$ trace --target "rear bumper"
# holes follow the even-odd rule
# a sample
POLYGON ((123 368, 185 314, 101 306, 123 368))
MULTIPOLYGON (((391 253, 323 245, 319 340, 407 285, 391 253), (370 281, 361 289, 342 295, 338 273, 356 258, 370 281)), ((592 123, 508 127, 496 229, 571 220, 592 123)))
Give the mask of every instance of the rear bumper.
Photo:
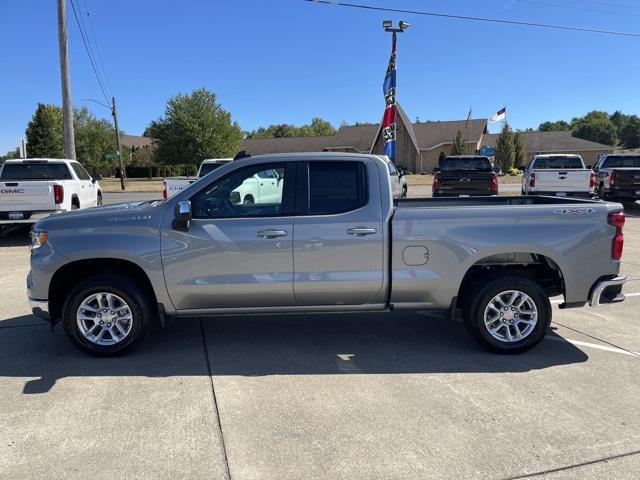
POLYGON ((55 210, 51 211, 43 211, 33 212, 29 211, 21 212, 17 211, 17 213, 24 213, 27 218, 19 219, 8 219, 8 212, 0 212, 0 225, 28 224, 34 224, 39 220, 50 216, 56 214, 65 212, 65 210, 55 210))
POLYGON ((626 298, 622 292, 622 287, 626 280, 626 275, 618 275, 614 277, 606 279, 601 279, 593 285, 589 299, 590 306, 595 307, 604 304, 622 302, 626 298))
POLYGON ((592 192, 561 192, 539 191, 531 191, 527 194, 529 195, 550 196, 554 196, 562 198, 570 197, 574 197, 590 199, 596 195, 592 192), (558 195, 558 193, 564 193, 564 195, 558 195))

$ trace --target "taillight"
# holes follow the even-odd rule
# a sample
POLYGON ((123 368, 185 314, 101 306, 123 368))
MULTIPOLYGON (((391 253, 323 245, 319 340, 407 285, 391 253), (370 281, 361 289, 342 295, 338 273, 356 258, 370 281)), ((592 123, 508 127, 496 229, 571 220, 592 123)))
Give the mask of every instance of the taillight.
POLYGON ((610 186, 614 186, 616 181, 616 177, 617 177, 616 173, 611 173, 609 176, 609 182, 610 186))
POLYGON ((613 239, 612 246, 612 251, 611 255, 613 260, 620 260, 622 256, 624 241, 622 230, 625 223, 625 216, 623 212, 617 212, 613 213, 610 213, 608 217, 608 223, 616 228, 616 234, 613 239))
POLYGON ((432 192, 435 193, 440 187, 440 178, 437 174, 434 178, 432 186, 432 192))
POLYGON ((62 185, 54 185, 54 198, 55 204, 62 204, 64 199, 64 190, 62 185))
POLYGON ((595 188, 596 182, 596 176, 595 172, 591 172, 590 179, 589 188, 595 188))
POLYGON ((535 188, 536 182, 536 180, 535 173, 531 173, 529 184, 529 185, 531 188, 535 188))
POLYGON ((491 190, 497 193, 498 191, 498 182, 497 177, 496 175, 492 175, 491 180, 491 190))
POLYGON ((166 182, 167 181, 163 181, 163 198, 166 200, 168 197, 166 182))

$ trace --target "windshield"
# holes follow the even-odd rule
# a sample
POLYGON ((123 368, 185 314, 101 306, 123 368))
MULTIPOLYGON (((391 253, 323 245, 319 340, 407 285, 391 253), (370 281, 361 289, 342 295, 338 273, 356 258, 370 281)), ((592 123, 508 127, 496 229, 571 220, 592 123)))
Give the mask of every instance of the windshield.
POLYGON ((72 177, 66 164, 62 163, 5 163, 0 179, 5 180, 71 180, 72 177))
POLYGON ((205 163, 201 165, 199 177, 202 177, 208 174, 217 169, 223 165, 225 165, 222 163, 205 163))
POLYGON ((583 169, 584 167, 582 160, 578 157, 541 157, 536 159, 533 168, 536 169, 583 169))
POLYGON ((492 171, 492 166, 488 158, 481 157, 457 158, 450 157, 444 159, 441 163, 441 170, 446 172, 449 171, 467 171, 490 172, 492 171))
POLYGON ((607 157, 603 164, 602 168, 640 168, 640 156, 617 156, 613 157, 607 157))

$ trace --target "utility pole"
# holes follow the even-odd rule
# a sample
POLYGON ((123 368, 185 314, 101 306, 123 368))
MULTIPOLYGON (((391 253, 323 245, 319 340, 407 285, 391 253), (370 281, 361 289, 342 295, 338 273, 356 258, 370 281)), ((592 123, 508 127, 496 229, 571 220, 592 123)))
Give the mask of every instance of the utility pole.
POLYGON ((67 159, 76 159, 74 130, 73 123, 73 111, 71 95, 71 86, 69 68, 69 61, 67 35, 66 4, 66 0, 57 0, 58 12, 58 32, 61 76, 63 111, 63 125, 64 135, 65 155, 67 159))
POLYGON ((112 113, 114 120, 117 150, 117 154, 119 158, 120 172, 120 176, 121 190, 125 190, 125 172, 122 155, 121 148, 119 130, 116 103, 115 97, 112 97, 112 113))

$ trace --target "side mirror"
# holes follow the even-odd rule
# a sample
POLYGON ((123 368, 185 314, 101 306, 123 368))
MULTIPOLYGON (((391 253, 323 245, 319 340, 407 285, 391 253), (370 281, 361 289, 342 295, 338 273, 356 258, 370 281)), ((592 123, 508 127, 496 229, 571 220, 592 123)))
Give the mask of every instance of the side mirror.
POLYGON ((189 201, 180 201, 175 205, 174 210, 174 219, 172 223, 172 228, 178 230, 184 231, 188 231, 190 226, 190 220, 192 219, 191 202, 189 201))
POLYGON ((526 166, 521 165, 521 166, 516 167, 519 168, 517 169, 524 172, 526 170, 526 166))
POLYGON ((399 176, 400 177, 402 177, 406 175, 407 170, 404 168, 400 168, 399 170, 398 168, 399 176))
POLYGON ((493 167, 493 172, 497 174, 499 174, 501 171, 500 167, 496 165, 496 166, 493 167))
POLYGON ((586 167, 584 168, 588 169, 592 169, 592 166, 590 165, 586 165, 586 167))
POLYGON ((433 168, 432 172, 435 174, 440 172, 441 170, 441 168, 440 167, 437 167, 433 168))

